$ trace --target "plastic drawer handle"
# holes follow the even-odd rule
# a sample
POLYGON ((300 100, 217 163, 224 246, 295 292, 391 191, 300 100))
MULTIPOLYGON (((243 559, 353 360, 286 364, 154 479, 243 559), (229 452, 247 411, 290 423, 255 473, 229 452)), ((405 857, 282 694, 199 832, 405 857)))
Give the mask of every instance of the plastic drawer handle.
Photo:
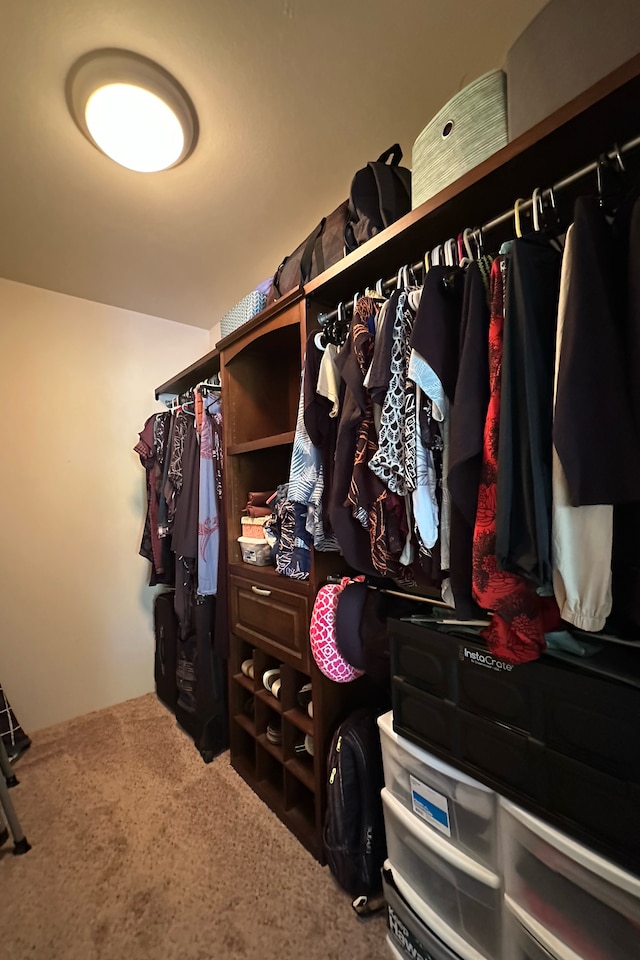
POLYGON ((266 589, 260 588, 252 584, 251 588, 252 592, 260 596, 270 596, 272 591, 270 589, 266 589))

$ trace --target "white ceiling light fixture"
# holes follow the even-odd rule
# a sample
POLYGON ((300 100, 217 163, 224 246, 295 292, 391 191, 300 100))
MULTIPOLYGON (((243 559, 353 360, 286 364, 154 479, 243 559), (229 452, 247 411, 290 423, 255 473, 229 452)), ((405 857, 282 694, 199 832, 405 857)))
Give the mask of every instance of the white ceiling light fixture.
POLYGON ((173 167, 184 161, 194 149, 198 135, 198 121, 195 109, 185 90, 170 74, 153 61, 129 51, 106 49, 89 53, 76 62, 68 77, 66 90, 68 106, 77 125, 90 142, 106 155, 121 165, 137 172, 155 172, 173 167))

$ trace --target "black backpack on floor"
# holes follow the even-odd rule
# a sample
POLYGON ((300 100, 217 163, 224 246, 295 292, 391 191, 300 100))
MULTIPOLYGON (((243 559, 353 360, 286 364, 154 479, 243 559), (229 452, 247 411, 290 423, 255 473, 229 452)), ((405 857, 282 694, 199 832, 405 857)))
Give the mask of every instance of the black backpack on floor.
POLYGON ((353 904, 358 913, 367 911, 363 908, 369 899, 381 891, 381 871, 386 855, 386 843, 381 794, 384 778, 376 711, 362 708, 355 711, 338 727, 333 737, 327 760, 327 808, 324 834, 325 850, 329 868, 342 888, 359 901, 359 905, 353 904))

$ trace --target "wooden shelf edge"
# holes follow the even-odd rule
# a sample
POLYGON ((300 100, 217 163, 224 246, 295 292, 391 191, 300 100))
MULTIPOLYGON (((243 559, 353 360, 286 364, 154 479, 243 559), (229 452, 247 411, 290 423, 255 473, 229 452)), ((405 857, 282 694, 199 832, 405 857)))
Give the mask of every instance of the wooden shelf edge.
POLYGON ((294 758, 285 761, 285 769, 294 775, 311 793, 315 794, 315 776, 313 770, 294 758))
POLYGON ((216 343, 216 349, 221 352, 229 347, 239 339, 282 311, 302 299, 304 295, 304 291, 302 287, 297 287, 287 293, 273 304, 263 310, 250 320, 240 326, 216 343))
POLYGON ((295 435, 295 431, 289 431, 274 435, 257 440, 233 444, 229 445, 226 452, 231 455, 235 455, 268 449, 273 447, 289 445, 293 443, 295 435))
POLYGON ((280 763, 284 766, 284 755, 282 746, 278 746, 271 743, 267 738, 266 734, 263 733, 258 735, 256 739, 258 743, 280 763))
POLYGON ((253 694, 255 689, 254 685, 254 681, 250 679, 241 673, 233 674, 233 680, 247 690, 248 692, 253 694))
POLYGON ((313 720, 306 714, 296 708, 283 711, 283 716, 301 731, 311 736, 314 736, 314 729, 313 720))
POLYGON ((232 718, 239 726, 255 739, 256 737, 256 732, 255 723, 243 714, 234 714, 232 718))
POLYGON ((217 347, 196 361, 169 380, 155 389, 155 398, 157 399, 164 394, 176 395, 185 391, 201 380, 207 379, 220 371, 220 352, 217 347))
POLYGON ((255 691, 255 697, 270 708, 280 714, 282 714, 282 706, 279 700, 265 689, 259 689, 255 691))

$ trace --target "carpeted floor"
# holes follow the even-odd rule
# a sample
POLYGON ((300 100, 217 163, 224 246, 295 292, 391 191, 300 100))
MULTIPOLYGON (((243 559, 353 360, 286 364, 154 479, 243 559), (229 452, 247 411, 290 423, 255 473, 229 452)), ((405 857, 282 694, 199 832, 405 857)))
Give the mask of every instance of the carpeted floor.
POLYGON ((170 716, 151 695, 36 733, 32 747, 16 767, 21 783, 11 794, 33 850, 25 856, 14 858, 8 845, 0 850, 0 960, 233 960, 240 957, 272 960, 389 960, 383 914, 362 922, 353 914, 348 897, 337 889, 328 870, 320 867, 230 767, 227 753, 206 766, 170 716))

